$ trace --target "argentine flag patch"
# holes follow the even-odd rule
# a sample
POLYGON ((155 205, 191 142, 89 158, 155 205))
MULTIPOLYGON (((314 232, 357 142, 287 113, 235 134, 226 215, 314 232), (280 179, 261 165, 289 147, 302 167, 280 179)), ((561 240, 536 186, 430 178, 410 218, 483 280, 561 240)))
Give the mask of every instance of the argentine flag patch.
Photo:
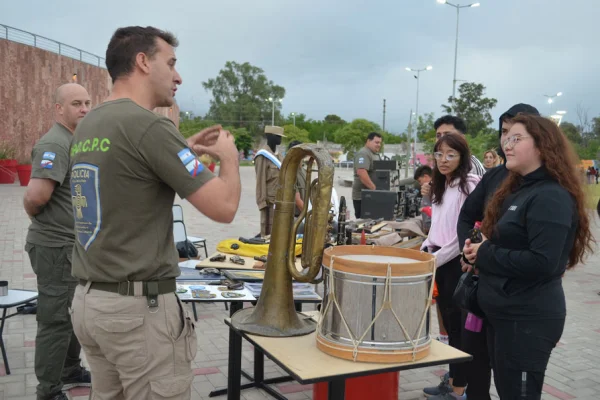
POLYGON ((56 156, 57 155, 53 152, 44 152, 42 158, 40 165, 41 168, 48 169, 52 169, 53 167, 53 162, 56 156))
POLYGON ((185 148, 177 154, 179 158, 183 164, 190 174, 190 175, 195 176, 199 173, 204 170, 204 165, 198 161, 196 157, 189 148, 185 148))

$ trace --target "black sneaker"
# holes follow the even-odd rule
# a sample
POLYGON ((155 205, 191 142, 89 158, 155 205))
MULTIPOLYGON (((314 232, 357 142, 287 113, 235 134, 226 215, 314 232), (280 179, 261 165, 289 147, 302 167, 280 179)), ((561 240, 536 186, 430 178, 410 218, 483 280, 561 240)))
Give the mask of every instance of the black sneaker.
POLYGON ((446 373, 441 379, 440 385, 433 387, 428 387, 423 389, 423 391, 427 397, 432 396, 437 396, 446 394, 452 392, 453 390, 449 382, 449 373, 446 373))
POLYGON ((75 387, 91 387, 91 375, 89 371, 82 367, 70 376, 63 379, 63 386, 62 390, 65 391, 75 387))

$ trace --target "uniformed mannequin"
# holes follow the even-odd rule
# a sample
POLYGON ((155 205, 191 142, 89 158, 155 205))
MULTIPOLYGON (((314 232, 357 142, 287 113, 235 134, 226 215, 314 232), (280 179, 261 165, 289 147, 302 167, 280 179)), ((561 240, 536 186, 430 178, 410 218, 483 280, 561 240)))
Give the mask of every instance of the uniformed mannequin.
POLYGON ((261 231, 261 236, 266 236, 271 234, 274 212, 274 208, 280 167, 283 159, 281 155, 276 152, 276 148, 281 142, 282 137, 285 137, 283 128, 276 126, 266 126, 265 131, 267 143, 260 148, 255 157, 256 185, 256 203, 260 211, 261 231))

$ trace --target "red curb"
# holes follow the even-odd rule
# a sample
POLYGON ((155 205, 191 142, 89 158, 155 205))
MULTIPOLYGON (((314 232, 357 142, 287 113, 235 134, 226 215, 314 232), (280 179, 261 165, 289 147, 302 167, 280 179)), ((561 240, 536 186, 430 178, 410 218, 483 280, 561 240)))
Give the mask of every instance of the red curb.
POLYGON ((286 394, 295 393, 312 390, 313 385, 312 384, 308 385, 294 384, 291 384, 287 385, 279 386, 278 389, 281 393, 286 394))
POLYGON ((587 301, 585 302, 583 303, 585 304, 600 304, 600 301, 587 301))
POLYGON ((432 373, 437 376, 440 377, 444 376, 448 371, 443 369, 438 370, 432 372, 432 373))
POLYGON ((24 341, 24 347, 35 347, 36 342, 35 341, 35 340, 31 341, 24 341))
POLYGON ((577 397, 575 397, 570 394, 563 392, 552 386, 544 383, 543 387, 543 391, 546 393, 558 398, 562 400, 567 400, 574 399, 577 397))
POLYGON ((218 368, 214 367, 208 367, 206 368, 198 368, 193 370, 194 375, 205 375, 219 373, 220 371, 218 368))
POLYGON ((90 388, 88 387, 77 387, 69 390, 69 392, 72 397, 83 396, 89 396, 90 392, 90 388))

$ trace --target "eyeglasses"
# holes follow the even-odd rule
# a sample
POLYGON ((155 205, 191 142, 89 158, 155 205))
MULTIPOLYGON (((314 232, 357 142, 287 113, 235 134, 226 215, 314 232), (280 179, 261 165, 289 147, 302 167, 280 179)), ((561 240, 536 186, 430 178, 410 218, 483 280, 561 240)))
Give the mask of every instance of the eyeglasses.
POLYGON ((517 135, 510 137, 503 141, 502 143, 502 147, 505 148, 512 148, 518 143, 525 139, 532 138, 529 136, 524 136, 517 135))
MULTIPOLYGON (((450 162, 454 160, 459 158, 460 156, 457 154, 451 153, 449 153, 445 155, 445 160, 450 162)), ((435 152, 434 154, 434 158, 437 160, 441 160, 444 158, 444 154, 440 152, 435 152)))

